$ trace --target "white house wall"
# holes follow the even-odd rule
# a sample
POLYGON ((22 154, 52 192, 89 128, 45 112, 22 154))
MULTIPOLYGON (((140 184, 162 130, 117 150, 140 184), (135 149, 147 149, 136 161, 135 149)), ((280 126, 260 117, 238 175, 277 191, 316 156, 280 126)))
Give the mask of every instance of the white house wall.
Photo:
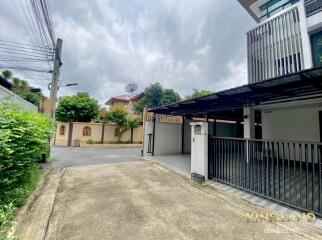
POLYGON ((34 111, 32 112, 36 112, 38 111, 38 107, 27 101, 19 96, 15 94, 11 91, 7 89, 2 86, 0 86, 0 103, 2 102, 9 101, 10 103, 14 103, 18 105, 27 110, 34 111))
POLYGON ((281 140, 304 141, 320 142, 319 129, 319 113, 322 109, 322 106, 318 106, 314 107, 295 108, 279 110, 262 110, 262 135, 263 139, 281 140))
POLYGON ((155 139, 154 150, 155 150, 154 154, 156 155, 177 154, 181 153, 181 132, 182 128, 181 124, 167 123, 163 123, 157 122, 155 128, 155 139))

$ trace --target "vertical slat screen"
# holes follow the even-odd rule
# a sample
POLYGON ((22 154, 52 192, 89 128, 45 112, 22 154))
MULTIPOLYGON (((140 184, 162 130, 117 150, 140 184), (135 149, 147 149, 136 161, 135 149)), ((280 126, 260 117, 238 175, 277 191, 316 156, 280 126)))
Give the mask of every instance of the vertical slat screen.
POLYGON ((249 83, 253 83, 258 82, 285 74, 300 71, 303 67, 303 49, 301 37, 299 12, 296 6, 285 13, 274 18, 270 21, 264 23, 247 33, 247 40, 248 48, 247 52, 248 56, 248 63, 249 83))

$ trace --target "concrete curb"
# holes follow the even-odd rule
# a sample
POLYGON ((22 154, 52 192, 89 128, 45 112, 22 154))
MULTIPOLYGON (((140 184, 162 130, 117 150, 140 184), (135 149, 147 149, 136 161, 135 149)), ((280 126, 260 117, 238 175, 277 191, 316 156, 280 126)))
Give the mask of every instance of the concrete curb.
POLYGON ((46 170, 43 178, 39 185, 32 195, 28 199, 24 206, 19 209, 12 227, 9 232, 8 237, 18 236, 24 239, 42 240, 46 239, 46 234, 50 219, 53 209, 57 191, 62 177, 64 173, 65 169, 55 169, 51 170, 46 170))

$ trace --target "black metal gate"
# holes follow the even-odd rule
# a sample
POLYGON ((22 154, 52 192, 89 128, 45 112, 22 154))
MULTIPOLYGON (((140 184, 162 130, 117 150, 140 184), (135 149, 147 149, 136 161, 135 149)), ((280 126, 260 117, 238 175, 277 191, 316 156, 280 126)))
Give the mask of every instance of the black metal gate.
POLYGON ((321 158, 322 144, 316 143, 284 141, 254 140, 231 138, 225 138, 209 137, 209 160, 208 167, 209 173, 209 178, 226 183, 269 199, 301 210, 310 211, 322 217, 321 201, 322 199, 321 182, 321 158))

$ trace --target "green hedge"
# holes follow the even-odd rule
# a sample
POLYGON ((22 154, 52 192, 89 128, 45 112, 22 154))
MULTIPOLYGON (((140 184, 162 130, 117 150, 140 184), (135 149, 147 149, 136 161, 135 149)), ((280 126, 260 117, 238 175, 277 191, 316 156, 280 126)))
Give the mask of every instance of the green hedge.
POLYGON ((45 155, 48 155, 49 141, 53 132, 53 127, 52 120, 37 113, 24 110, 12 104, 0 104, 0 205, 7 204, 13 201, 17 201, 15 205, 19 205, 22 201, 15 199, 18 195, 14 193, 20 189, 24 189, 24 185, 28 185, 32 181, 31 172, 35 172, 36 163, 42 161, 45 155))

